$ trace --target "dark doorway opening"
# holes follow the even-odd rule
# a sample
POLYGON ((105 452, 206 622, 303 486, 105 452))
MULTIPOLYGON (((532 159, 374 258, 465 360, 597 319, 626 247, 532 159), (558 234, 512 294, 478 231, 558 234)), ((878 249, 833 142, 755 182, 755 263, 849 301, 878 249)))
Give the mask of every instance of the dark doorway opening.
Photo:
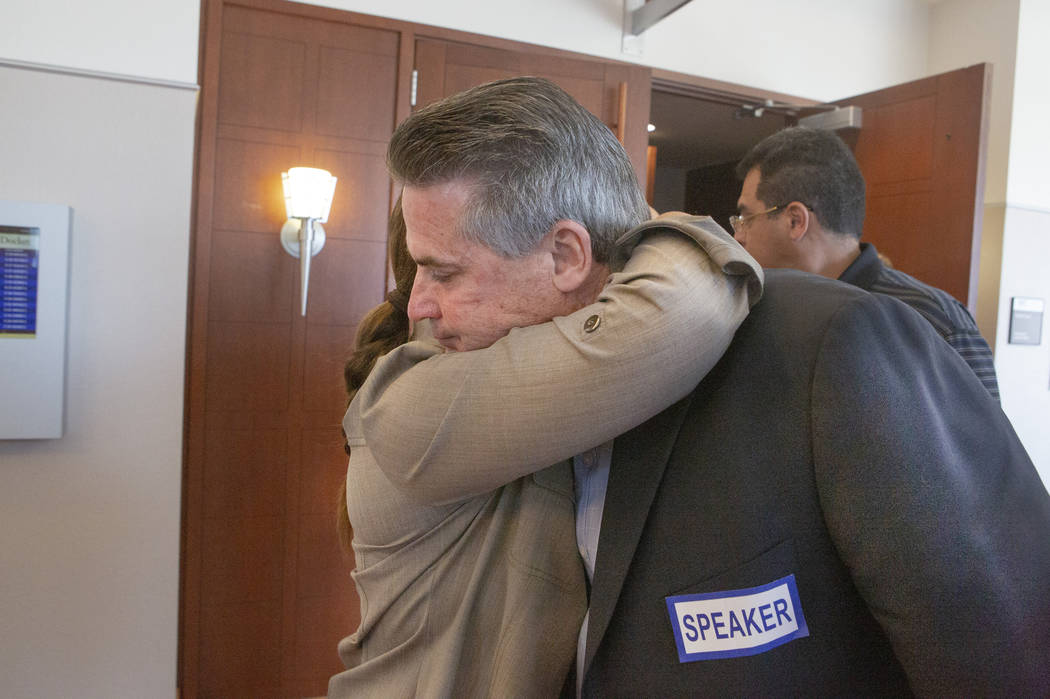
POLYGON ((650 156, 656 155, 651 205, 660 212, 675 210, 710 215, 729 231, 729 216, 735 214, 740 183, 735 174, 735 165, 751 147, 765 137, 796 122, 797 109, 807 101, 790 103, 767 96, 755 96, 657 78, 654 74, 649 122, 656 128, 649 134, 650 156))

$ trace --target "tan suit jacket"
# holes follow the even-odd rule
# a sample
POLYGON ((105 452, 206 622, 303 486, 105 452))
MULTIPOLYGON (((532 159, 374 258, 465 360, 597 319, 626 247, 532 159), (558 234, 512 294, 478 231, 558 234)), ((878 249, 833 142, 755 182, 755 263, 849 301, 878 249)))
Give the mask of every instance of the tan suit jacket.
POLYGON ((355 582, 362 601, 362 622, 356 633, 341 641, 339 651, 347 670, 331 678, 329 697, 556 696, 574 658, 578 626, 587 605, 583 569, 576 550, 570 455, 598 445, 637 425, 686 395, 718 360, 761 290, 761 270, 755 262, 710 219, 650 222, 624 237, 627 246, 642 238, 623 270, 614 274, 596 303, 549 323, 514 330, 487 350, 449 354, 428 340, 410 342, 382 358, 348 410, 344 425, 352 450, 348 473, 348 510, 354 530, 355 582), (467 432, 487 439, 460 439, 467 432))

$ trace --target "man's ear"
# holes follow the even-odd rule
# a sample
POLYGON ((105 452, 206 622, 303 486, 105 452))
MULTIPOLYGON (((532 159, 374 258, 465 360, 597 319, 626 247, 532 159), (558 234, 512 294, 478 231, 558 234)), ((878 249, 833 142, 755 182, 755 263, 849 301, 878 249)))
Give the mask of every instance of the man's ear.
POLYGON ((593 260, 590 235, 586 228, 578 222, 570 220, 558 220, 549 233, 549 248, 553 263, 553 284, 562 293, 570 293, 576 291, 588 280, 593 268, 593 260))
POLYGON ((809 209, 804 205, 797 201, 791 203, 786 207, 785 214, 788 218, 790 229, 789 234, 792 241, 797 242, 803 239, 806 234, 810 231, 812 225, 815 221, 812 217, 809 209))

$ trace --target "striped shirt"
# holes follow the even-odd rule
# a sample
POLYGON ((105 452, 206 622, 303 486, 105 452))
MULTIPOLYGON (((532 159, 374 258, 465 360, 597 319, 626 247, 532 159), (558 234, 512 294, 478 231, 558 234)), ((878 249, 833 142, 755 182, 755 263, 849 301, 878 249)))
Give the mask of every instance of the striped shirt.
POLYGON ((868 243, 860 243, 861 254, 838 279, 871 292, 894 297, 908 305, 921 314, 970 367, 991 395, 998 400, 999 392, 992 354, 988 344, 980 334, 972 316, 962 304, 944 291, 928 285, 898 270, 885 267, 878 257, 875 247, 868 243))

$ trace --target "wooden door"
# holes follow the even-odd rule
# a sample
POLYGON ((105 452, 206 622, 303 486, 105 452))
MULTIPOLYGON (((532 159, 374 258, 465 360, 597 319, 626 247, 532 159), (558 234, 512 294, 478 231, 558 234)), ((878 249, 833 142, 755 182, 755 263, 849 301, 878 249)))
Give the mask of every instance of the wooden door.
POLYGON ((498 79, 526 75, 548 78, 564 89, 620 136, 634 166, 638 181, 644 185, 647 181, 647 125, 649 115, 650 87, 649 69, 643 67, 567 55, 557 52, 546 53, 510 47, 492 47, 431 38, 419 38, 416 42, 414 66, 417 72, 417 93, 416 106, 422 106, 473 86, 498 79))
POLYGON ((325 695, 328 677, 342 669, 335 649, 339 639, 353 632, 359 623, 359 604, 350 575, 353 562, 338 549, 335 525, 335 498, 347 468, 339 427, 345 404, 342 369, 360 317, 383 298, 386 286, 385 234, 392 189, 383 158, 393 127, 408 114, 413 58, 420 28, 438 39, 419 42, 425 101, 492 78, 516 74, 541 74, 558 81, 625 138, 637 169, 644 174, 649 70, 493 39, 280 0, 207 0, 203 6, 202 91, 193 248, 186 405, 182 578, 181 582, 179 683, 182 697, 308 697, 325 695), (322 167, 339 178, 323 251, 313 259, 307 316, 299 316, 299 264, 280 247, 278 233, 284 220, 280 173, 295 165, 322 167), (440 88, 430 78, 437 50, 441 56, 440 88))
POLYGON ((247 6, 214 0, 207 5, 189 355, 179 676, 182 697, 300 697, 325 695, 329 676, 342 669, 336 651, 337 641, 358 627, 359 605, 350 576, 352 560, 340 552, 335 531, 335 497, 347 466, 339 426, 346 403, 341 371, 360 317, 385 296, 385 239, 391 187, 385 167, 385 149, 399 112, 398 73, 402 63, 399 31, 355 24, 353 14, 257 0, 247 6), (313 259, 307 316, 299 315, 299 263, 280 248, 278 233, 285 218, 280 173, 296 165, 323 167, 339 177, 323 250, 313 259))
POLYGON ((867 212, 863 237, 889 257, 895 267, 951 294, 975 313, 978 277, 990 71, 988 64, 982 64, 837 101, 862 108, 862 127, 857 135, 854 151, 867 183, 867 212))

